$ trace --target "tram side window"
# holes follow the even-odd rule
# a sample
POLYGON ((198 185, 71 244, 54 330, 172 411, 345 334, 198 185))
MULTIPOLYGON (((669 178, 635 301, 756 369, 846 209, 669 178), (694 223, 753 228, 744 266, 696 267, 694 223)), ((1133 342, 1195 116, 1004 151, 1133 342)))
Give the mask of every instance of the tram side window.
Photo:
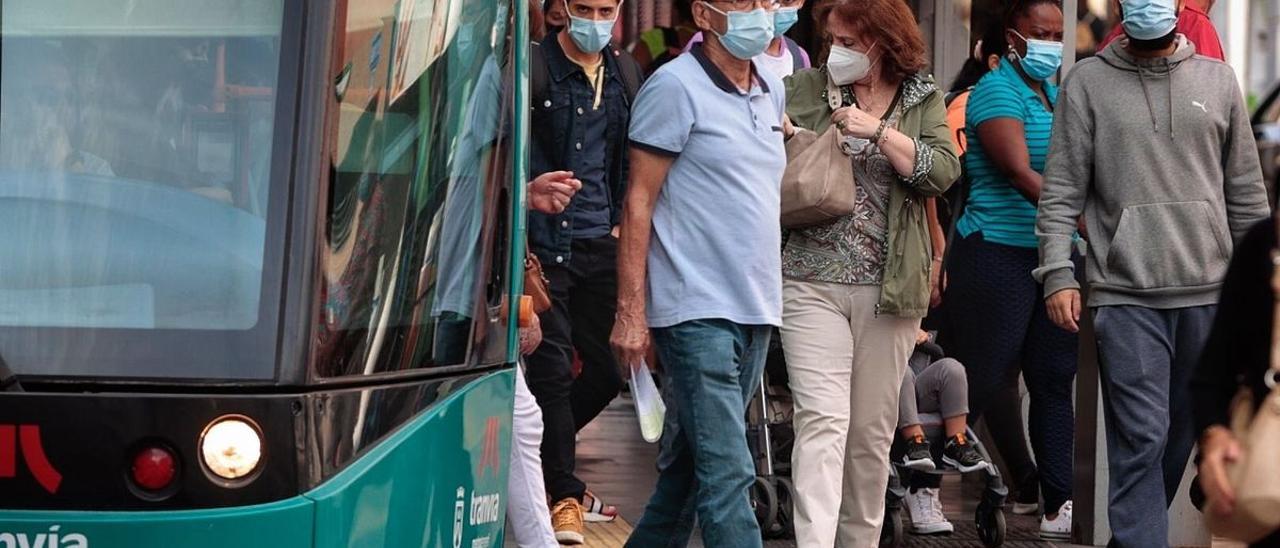
POLYGON ((0 4, 0 214, 9 230, 0 242, 0 327, 165 329, 243 331, 258 326, 262 297, 276 96, 284 0, 228 3, 205 0, 137 0, 127 3, 92 0, 3 0, 0 4))
POLYGON ((510 179, 503 120, 510 116, 511 94, 506 4, 484 0, 442 1, 350 0, 346 5, 345 35, 339 41, 331 124, 327 241, 321 263, 324 285, 318 311, 315 360, 318 376, 357 375, 469 363, 491 336, 482 325, 491 316, 483 288, 496 237, 498 194, 510 179))

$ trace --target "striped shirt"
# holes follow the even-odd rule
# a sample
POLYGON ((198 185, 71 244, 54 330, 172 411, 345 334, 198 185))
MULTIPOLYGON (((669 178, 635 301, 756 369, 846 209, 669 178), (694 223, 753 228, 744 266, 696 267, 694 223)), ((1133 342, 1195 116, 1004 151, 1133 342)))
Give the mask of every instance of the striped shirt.
MULTIPOLYGON (((998 68, 982 78, 971 94, 966 111, 966 134, 969 147, 966 153, 967 176, 970 187, 965 209, 957 226, 961 235, 966 237, 981 230, 985 241, 1018 247, 1035 248, 1039 245, 1035 233, 1037 207, 1017 191, 1006 176, 1002 174, 988 156, 977 134, 977 127, 987 121, 999 118, 1011 118, 1023 122, 1031 168, 1042 174, 1049 145, 1053 119, 1053 112, 1046 108, 1036 92, 1031 89, 1008 59, 1004 59, 998 68)), ((1057 87, 1047 82, 1043 85, 1050 103, 1056 105, 1057 87)))

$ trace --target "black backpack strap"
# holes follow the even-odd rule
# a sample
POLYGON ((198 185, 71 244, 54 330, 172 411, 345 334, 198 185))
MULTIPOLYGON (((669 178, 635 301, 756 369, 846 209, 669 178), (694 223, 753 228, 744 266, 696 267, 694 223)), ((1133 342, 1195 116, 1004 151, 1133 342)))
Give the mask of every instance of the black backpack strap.
POLYGON ((783 36, 784 43, 790 52, 793 58, 793 71, 798 72, 806 68, 804 62, 804 52, 797 42, 788 37, 783 36))
POLYGON ((545 56, 538 42, 532 42, 530 50, 530 87, 532 104, 536 107, 543 105, 550 95, 550 77, 549 70, 545 56))
POLYGON ((618 68, 619 74, 623 81, 629 105, 633 103, 645 78, 643 70, 633 56, 616 46, 611 44, 611 48, 618 68))
POLYGON ((950 256, 953 249, 959 220, 964 212, 969 193, 968 176, 965 154, 959 157, 961 169, 961 176, 954 182, 952 187, 942 197, 949 207, 950 218, 944 239, 946 245, 942 259, 944 272, 950 261, 950 256))

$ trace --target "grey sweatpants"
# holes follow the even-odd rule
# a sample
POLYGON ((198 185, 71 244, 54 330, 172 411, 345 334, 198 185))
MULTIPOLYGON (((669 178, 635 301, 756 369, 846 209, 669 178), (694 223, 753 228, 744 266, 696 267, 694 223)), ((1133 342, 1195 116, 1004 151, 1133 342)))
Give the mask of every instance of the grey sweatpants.
POLYGON ((907 426, 921 424, 919 413, 939 413, 944 419, 968 414, 968 383, 963 365, 951 358, 944 358, 930 364, 917 374, 912 368, 908 368, 901 387, 897 428, 901 429, 907 426))
POLYGON ((1217 307, 1208 306, 1163 310, 1132 306, 1098 307, 1093 311, 1100 365, 1110 471, 1109 500, 1109 519, 1113 537, 1111 546, 1119 548, 1147 548, 1167 546, 1168 524, 1167 505, 1176 494, 1194 444, 1189 388, 1188 384, 1209 333, 1217 307), (1166 501, 1166 506, 1152 503, 1162 499, 1166 501))

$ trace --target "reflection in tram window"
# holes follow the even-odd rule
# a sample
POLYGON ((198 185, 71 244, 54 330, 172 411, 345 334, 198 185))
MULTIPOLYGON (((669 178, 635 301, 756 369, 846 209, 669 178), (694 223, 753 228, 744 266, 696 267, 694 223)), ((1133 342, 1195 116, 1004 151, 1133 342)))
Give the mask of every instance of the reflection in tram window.
POLYGON ((491 317, 484 287, 498 219, 497 194, 510 178, 507 157, 502 150, 500 127, 510 103, 510 63, 506 63, 507 4, 480 0, 463 2, 353 0, 348 4, 346 25, 335 74, 335 116, 331 144, 327 244, 322 255, 323 300, 318 311, 316 368, 320 376, 358 375, 464 363, 485 346, 491 317), (443 14, 447 5, 457 11, 443 14))
POLYGON ((127 3, 86 0, 3 0, 0 9, 0 216, 12 229, 0 243, 0 327, 169 329, 242 331, 259 325, 263 270, 283 0, 247 4, 193 0, 139 0, 127 3))

